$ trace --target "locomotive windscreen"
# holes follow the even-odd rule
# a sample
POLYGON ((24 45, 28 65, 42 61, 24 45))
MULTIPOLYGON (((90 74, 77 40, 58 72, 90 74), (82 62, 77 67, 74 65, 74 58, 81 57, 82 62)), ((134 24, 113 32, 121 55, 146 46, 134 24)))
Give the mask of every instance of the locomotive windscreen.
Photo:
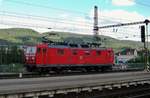
POLYGON ((35 54, 36 52, 36 47, 32 46, 28 47, 27 46, 26 52, 27 54, 31 53, 29 54, 35 54))

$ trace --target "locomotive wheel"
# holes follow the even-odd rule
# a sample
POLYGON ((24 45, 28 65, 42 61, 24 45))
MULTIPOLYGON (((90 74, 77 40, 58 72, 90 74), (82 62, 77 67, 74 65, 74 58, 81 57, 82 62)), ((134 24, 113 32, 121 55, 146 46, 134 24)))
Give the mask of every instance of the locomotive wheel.
POLYGON ((87 68, 81 68, 80 70, 83 72, 88 72, 87 68))
POLYGON ((101 72, 106 72, 107 71, 107 67, 101 67, 101 72))
POLYGON ((33 68, 28 66, 26 66, 26 70, 29 72, 33 72, 33 68))
POLYGON ((38 68, 37 71, 39 74, 45 74, 49 73, 49 70, 46 68, 38 68))
POLYGON ((95 67, 94 69, 97 73, 98 71, 99 73, 100 69, 99 67, 95 67))
POLYGON ((57 67, 53 68, 53 71, 58 74, 61 74, 63 72, 63 68, 55 68, 57 67))
POLYGON ((101 67, 101 72, 112 71, 112 67, 110 66, 106 66, 108 67, 101 67))

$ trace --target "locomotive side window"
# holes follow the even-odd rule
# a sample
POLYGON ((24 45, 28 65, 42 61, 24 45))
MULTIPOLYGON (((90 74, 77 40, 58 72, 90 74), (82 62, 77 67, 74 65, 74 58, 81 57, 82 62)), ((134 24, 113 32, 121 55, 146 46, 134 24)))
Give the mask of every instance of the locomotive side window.
POLYGON ((77 53, 77 50, 72 50, 72 54, 75 55, 77 55, 78 51, 77 53))
POLYGON ((42 48, 37 48, 37 53, 40 53, 41 49, 42 48))
POLYGON ((90 51, 88 50, 86 50, 85 53, 85 55, 90 55, 90 51))
POLYGON ((99 56, 101 55, 101 51, 96 51, 96 55, 99 56))
POLYGON ((43 48, 43 53, 47 52, 46 51, 46 48, 43 48))
POLYGON ((112 57, 114 55, 112 51, 109 51, 109 55, 112 57))
POLYGON ((64 55, 64 50, 62 49, 58 49, 57 52, 59 55, 64 55))

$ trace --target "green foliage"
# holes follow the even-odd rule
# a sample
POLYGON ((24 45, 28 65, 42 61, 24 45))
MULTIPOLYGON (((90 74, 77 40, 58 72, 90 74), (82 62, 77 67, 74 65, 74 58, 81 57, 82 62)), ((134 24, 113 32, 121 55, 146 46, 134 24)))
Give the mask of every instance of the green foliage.
POLYGON ((24 61, 24 55, 23 50, 20 49, 16 46, 1 46, 0 49, 0 65, 3 64, 19 63, 23 63, 24 61))
POLYGON ((0 29, 0 40, 1 38, 0 42, 0 44, 2 40, 4 44, 7 43, 24 44, 37 44, 35 43, 40 42, 40 38, 39 40, 40 36, 40 34, 39 33, 35 31, 30 29, 18 28, 12 28, 8 29, 0 29))
POLYGON ((11 63, 13 64, 9 64, 5 65, 7 64, 0 65, 0 72, 22 72, 23 70, 23 64, 17 64, 11 63))
POLYGON ((145 63, 127 63, 129 69, 144 69, 145 67, 145 63))
POLYGON ((145 61, 145 57, 143 56, 139 56, 136 58, 132 59, 127 62, 129 63, 144 63, 145 61))
POLYGON ((23 68, 24 59, 24 55, 23 50, 22 50, 16 46, 0 46, 0 72, 20 72, 23 68))

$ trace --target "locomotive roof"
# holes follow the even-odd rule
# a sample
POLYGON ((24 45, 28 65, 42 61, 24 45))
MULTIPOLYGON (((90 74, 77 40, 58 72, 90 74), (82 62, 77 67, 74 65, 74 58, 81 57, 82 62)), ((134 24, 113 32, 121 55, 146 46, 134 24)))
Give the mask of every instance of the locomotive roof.
POLYGON ((82 44, 69 43, 61 42, 56 42, 54 43, 48 43, 48 47, 52 47, 61 48, 103 48, 103 49, 106 47, 101 47, 101 44, 97 43, 88 43, 84 44, 86 43, 82 44))
POLYGON ((61 48, 94 48, 103 49, 107 49, 105 47, 101 47, 101 43, 93 43, 95 42, 89 43, 84 43, 80 44, 76 43, 64 42, 66 41, 62 42, 55 42, 50 40, 45 37, 47 36, 43 36, 42 39, 43 39, 42 42, 48 44, 48 47, 52 47, 61 48))

